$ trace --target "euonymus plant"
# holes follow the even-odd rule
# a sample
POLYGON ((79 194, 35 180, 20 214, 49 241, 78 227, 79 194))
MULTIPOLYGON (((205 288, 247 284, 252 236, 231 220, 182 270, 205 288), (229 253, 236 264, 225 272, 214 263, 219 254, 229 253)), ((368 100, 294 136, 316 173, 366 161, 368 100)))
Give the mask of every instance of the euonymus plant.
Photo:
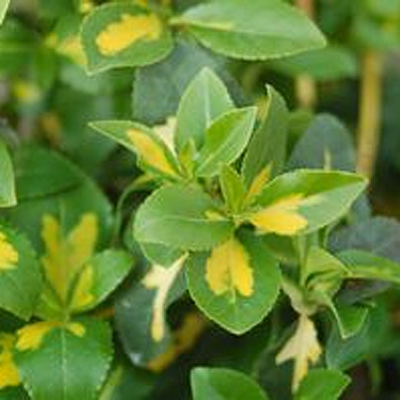
MULTIPOLYGON (((400 283, 399 222, 373 215, 366 191, 369 182, 357 159, 351 135, 340 121, 327 113, 313 114, 316 98, 310 95, 310 80, 328 80, 357 75, 356 51, 334 35, 341 20, 351 15, 354 37, 373 37, 377 29, 383 34, 398 1, 358 0, 358 7, 338 16, 321 0, 322 27, 334 43, 325 48, 326 39, 307 13, 284 0, 99 1, 83 0, 0 1, 0 106, 3 117, 0 127, 0 400, 156 400, 161 399, 192 400, 337 400, 352 381, 348 371, 367 360, 371 371, 376 371, 379 358, 397 355, 399 347, 388 311, 397 292, 386 290, 400 283), (297 98, 303 111, 295 110, 294 102, 285 80, 289 76, 299 80, 297 98)), ((366 52, 372 45, 368 40, 355 48, 366 52)))

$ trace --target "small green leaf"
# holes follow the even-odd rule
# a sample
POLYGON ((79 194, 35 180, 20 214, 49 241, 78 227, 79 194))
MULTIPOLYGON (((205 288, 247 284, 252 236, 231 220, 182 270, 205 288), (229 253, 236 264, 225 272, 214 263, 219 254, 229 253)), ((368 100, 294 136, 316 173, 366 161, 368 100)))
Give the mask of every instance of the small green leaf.
POLYGON ((242 180, 239 174, 231 167, 226 165, 221 169, 220 179, 220 183, 222 191, 227 207, 231 212, 235 213, 241 210, 242 205, 245 198, 245 188, 242 180))
POLYGON ((218 175, 222 165, 233 163, 241 154, 247 145, 252 133, 254 127, 256 115, 256 109, 251 107, 231 111, 224 114, 214 121, 205 133, 205 141, 198 158, 195 172, 198 177, 206 177, 218 175))
POLYGON ((189 8, 182 16, 177 18, 174 23, 187 26, 190 32, 205 46, 217 52, 227 56, 252 60, 257 59, 268 59, 286 56, 325 46, 325 39, 315 25, 296 9, 279 0, 253 0, 249 2, 245 0, 219 0, 189 8))
POLYGON ((133 258, 126 251, 109 249, 102 252, 96 255, 85 263, 76 279, 71 301, 70 308, 72 312, 79 312, 86 311, 93 308, 99 304, 116 288, 132 269, 133 263, 133 258))
POLYGON ((226 87, 216 74, 210 68, 204 68, 191 82, 183 95, 178 109, 177 118, 177 127, 175 141, 178 149, 181 149, 188 141, 193 140, 198 149, 203 144, 205 133, 215 119, 225 113, 233 109, 234 106, 226 87))
POLYGON ((264 168, 269 167, 270 169, 269 178, 275 177, 281 170, 284 164, 286 155, 287 129, 288 129, 289 111, 283 98, 273 87, 268 85, 267 88, 268 102, 267 113, 264 118, 260 127, 256 130, 251 139, 242 164, 242 172, 246 185, 250 186, 255 179, 264 168))
POLYGON ((155 264, 160 265, 167 267, 171 265, 181 257, 185 254, 180 250, 175 248, 171 248, 160 244, 150 243, 140 243, 141 249, 147 260, 148 260, 155 264))
POLYGON ((90 123, 91 127, 100 133, 114 140, 133 152, 138 156, 141 167, 153 173, 164 175, 164 177, 175 178, 179 177, 179 169, 175 157, 164 142, 150 129, 143 125, 129 121, 99 121, 90 123))
POLYGON ((17 201, 16 197, 15 190, 14 174, 12 164, 6 147, 1 138, 0 139, 0 197, 0 207, 8 207, 16 205, 17 201))
POLYGON ((85 19, 82 25, 81 34, 82 45, 87 58, 87 68, 90 73, 96 73, 113 68, 141 66, 154 63, 165 57, 172 50, 173 44, 171 33, 166 29, 160 16, 143 7, 134 4, 120 3, 112 3, 96 7, 85 19))
POLYGON ((229 331, 236 334, 242 334, 261 322, 271 309, 278 295, 280 283, 280 273, 277 263, 271 256, 261 239, 250 233, 240 235, 238 239, 233 237, 221 245, 215 247, 211 252, 194 254, 189 257, 186 271, 189 290, 192 297, 200 309, 210 318, 229 331))
POLYGON ((362 177, 355 174, 336 172, 328 172, 316 170, 299 170, 279 176, 267 185, 256 199, 258 208, 247 216, 248 220, 262 232, 267 233, 274 233, 288 236, 313 232, 333 222, 344 215, 354 201, 366 187, 366 180, 362 177))
POLYGON ((32 315, 36 306, 42 286, 42 277, 40 271, 39 264, 34 251, 29 241, 22 235, 0 222, 0 307, 10 312, 23 319, 28 320, 32 315))
POLYGON ((319 369, 316 369, 309 372, 307 376, 302 380, 298 389, 293 400, 338 400, 343 391, 351 382, 350 378, 339 371, 319 369))
POLYGON ((45 322, 40 322, 28 325, 18 331, 18 339, 16 346, 15 359, 24 385, 31 397, 37 400, 47 400, 51 398, 67 400, 85 399, 90 400, 95 400, 98 392, 105 378, 112 359, 112 347, 111 330, 105 322, 91 319, 83 319, 77 321, 65 323, 45 322), (51 371, 51 384, 49 384, 49 371, 51 371))
POLYGON ((234 228, 233 223, 222 216, 215 215, 218 205, 197 186, 167 185, 157 190, 140 206, 136 215, 134 226, 134 236, 138 242, 161 244, 171 248, 187 250, 202 250, 211 248, 228 239, 234 228))
POLYGON ((191 373, 191 384, 194 400, 253 400, 268 400, 268 396, 258 384, 245 374, 237 371, 219 368, 201 368, 197 367, 191 373))

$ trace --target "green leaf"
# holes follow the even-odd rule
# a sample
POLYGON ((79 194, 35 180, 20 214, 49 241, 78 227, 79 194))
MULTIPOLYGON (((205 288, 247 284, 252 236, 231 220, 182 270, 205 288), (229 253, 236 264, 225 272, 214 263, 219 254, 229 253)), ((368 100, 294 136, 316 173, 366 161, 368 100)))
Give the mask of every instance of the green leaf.
POLYGON ((42 277, 36 255, 29 241, 21 234, 0 222, 0 307, 14 314, 20 318, 27 320, 31 317, 36 307, 40 292, 42 288, 42 277))
POLYGON ((132 97, 132 106, 134 119, 152 126, 163 122, 169 117, 176 114, 181 99, 188 86, 191 82, 201 71, 204 67, 212 69, 224 82, 238 101, 242 99, 240 86, 226 69, 226 61, 222 56, 218 56, 212 53, 192 40, 188 41, 178 37, 176 45, 174 49, 167 58, 156 64, 141 68, 135 69, 135 74, 134 89, 132 97), (157 104, 156 108, 153 104, 157 104))
POLYGON ((186 289, 181 271, 183 259, 177 261, 171 266, 161 266, 153 265, 139 281, 134 283, 116 299, 115 308, 116 327, 127 355, 134 364, 140 366, 148 366, 167 350, 171 339, 171 333, 166 318, 166 312, 168 308, 186 289))
POLYGON ((174 178, 179 177, 179 169, 175 157, 164 142, 154 132, 144 125, 129 121, 99 121, 90 123, 91 127, 100 133, 116 141, 137 155, 139 159, 139 163, 142 168, 148 170, 153 173, 160 174, 165 177, 174 178))
POLYGON ((148 243, 140 243, 141 249, 147 260, 148 260, 155 264, 159 265, 166 266, 166 267, 171 265, 181 257, 185 254, 180 250, 175 248, 171 248, 160 244, 148 243))
POLYGON ((234 106, 226 87, 216 74, 210 68, 204 68, 193 80, 189 85, 183 95, 178 109, 177 118, 177 124, 175 140, 178 149, 184 148, 188 141, 193 140, 198 149, 203 144, 205 133, 215 119, 225 113, 233 109, 234 106))
POLYGON ((268 396, 258 384, 246 375, 238 371, 219 368, 202 368, 198 367, 191 371, 191 384, 194 400, 253 400, 268 400, 268 396))
POLYGON ((70 400, 82 399, 93 400, 97 399, 97 393, 105 378, 112 359, 112 349, 111 330, 105 322, 88 319, 84 319, 66 323, 40 322, 26 326, 18 331, 18 340, 16 346, 15 359, 24 385, 31 397, 37 400, 47 400, 51 398, 70 400), (51 371, 51 384, 49 384, 49 371, 51 371))
POLYGON ((302 380, 293 400, 338 400, 345 388, 349 385, 351 381, 349 377, 338 371, 332 370, 316 369, 309 372, 306 377, 302 380))
POLYGON ((71 190, 79 186, 81 179, 77 176, 75 167, 68 161, 55 152, 51 151, 45 151, 37 147, 26 147, 16 152, 14 161, 15 163, 16 182, 18 198, 21 202, 37 198, 42 198, 46 196, 53 195, 71 190))
POLYGON ((134 4, 120 3, 112 3, 96 7, 84 20, 81 30, 81 40, 87 59, 87 68, 90 73, 96 73, 113 68, 141 66, 154 63, 165 57, 172 50, 173 44, 171 33, 166 28, 163 21, 159 16, 148 9, 134 4))
POLYGON ((249 330, 260 322, 268 314, 276 300, 279 291, 280 281, 280 274, 277 263, 270 254, 260 238, 258 238, 251 233, 242 234, 237 238, 233 237, 221 245, 214 248, 211 252, 194 254, 189 257, 186 271, 189 290, 191 296, 197 305, 207 316, 232 333, 241 334, 249 330))
POLYGON ((284 164, 286 155, 287 132, 289 116, 289 111, 283 98, 273 87, 268 85, 267 90, 268 100, 267 113, 264 118, 261 125, 255 132, 252 137, 245 155, 242 167, 242 172, 246 184, 249 187, 264 168, 270 168, 269 177, 275 177, 281 170, 284 164))
POLYGON ((359 279, 368 279, 385 281, 400 284, 400 264, 376 255, 372 253, 360 250, 348 250, 339 253, 338 257, 346 266, 350 273, 350 278, 359 279))
POLYGON ((0 207, 8 207, 16 205, 17 201, 15 191, 14 174, 12 164, 6 147, 1 138, 0 139, 0 183, 1 181, 0 190, 0 207))
POLYGON ((271 67, 276 70, 292 77, 302 74, 305 74, 312 77, 318 81, 325 81, 342 79, 356 76, 358 71, 357 61, 355 55, 349 50, 343 47, 337 46, 330 46, 320 50, 308 52, 272 62, 271 67))
POLYGON ((350 171, 355 171, 355 153, 351 135, 344 125, 336 118, 328 114, 322 114, 315 117, 312 122, 296 144, 287 164, 288 169, 308 168, 350 171))
POLYGON ((205 133, 205 141, 198 158, 195 172, 198 177, 206 177, 218 175, 222 165, 233 163, 242 153, 249 141, 254 127, 256 115, 256 109, 252 107, 251 107, 231 111, 224 114, 214 121, 205 133))
POLYGON ((99 304, 118 286, 131 270, 133 265, 133 258, 126 251, 110 249, 96 255, 92 258, 82 267, 80 272, 76 279, 71 301, 70 308, 72 312, 79 312, 86 311, 93 308, 99 304))
POLYGON ((317 170, 299 170, 279 176, 267 185, 257 198, 258 209, 248 213, 245 217, 262 232, 291 236, 291 235, 311 233, 335 221, 346 213, 355 199, 359 196, 366 186, 366 180, 359 175, 341 172, 328 172, 317 170))
POLYGON ((325 39, 318 29, 298 10, 278 0, 254 0, 250 2, 243 0, 220 0, 204 4, 188 9, 182 16, 177 18, 175 23, 187 26, 190 32, 205 46, 217 52, 227 56, 251 60, 258 59, 268 59, 286 56, 325 46, 325 39))
POLYGON ((157 190, 140 206, 136 215, 134 226, 134 236, 138 242, 161 244, 171 248, 176 248, 186 250, 205 250, 213 247, 228 239, 232 233, 234 228, 233 223, 222 216, 214 216, 218 205, 198 187, 191 185, 187 186, 177 185, 167 185, 157 190))
POLYGON ((0 0, 0 24, 2 23, 5 17, 5 15, 9 6, 10 2, 10 0, 0 0))
POLYGON ((21 387, 9 387, 4 389, 0 390, 0 400, 28 400, 30 399, 26 391, 21 387))
POLYGON ((231 166, 226 165, 221 169, 220 180, 220 184, 223 196, 227 207, 231 212, 235 213, 241 210, 245 196, 245 189, 244 184, 239 174, 231 166))

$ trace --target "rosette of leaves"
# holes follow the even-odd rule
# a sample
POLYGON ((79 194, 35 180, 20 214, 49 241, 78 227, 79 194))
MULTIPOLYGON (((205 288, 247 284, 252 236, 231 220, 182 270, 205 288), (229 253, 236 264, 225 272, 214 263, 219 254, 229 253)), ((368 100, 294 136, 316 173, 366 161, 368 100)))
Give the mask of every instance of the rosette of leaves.
POLYGON ((335 222, 347 212, 353 202, 365 188, 366 181, 355 173, 303 169, 281 174, 286 158, 286 140, 289 112, 283 99, 273 88, 268 86, 268 113, 264 119, 257 121, 257 111, 254 107, 236 108, 220 79, 210 69, 204 69, 189 85, 180 102, 174 127, 167 129, 152 128, 132 121, 98 121, 91 124, 94 129, 118 142, 136 154, 138 164, 146 174, 158 187, 139 207, 135 215, 132 234, 153 266, 142 281, 142 286, 156 288, 147 333, 153 343, 160 343, 168 335, 164 312, 169 303, 168 291, 173 287, 173 282, 183 268, 190 295, 199 308, 212 320, 234 334, 242 334, 258 324, 270 311, 276 300, 281 286, 285 285, 276 257, 266 244, 265 238, 277 236, 297 241, 335 222))
POLYGON ((112 215, 109 203, 93 182, 67 160, 47 150, 27 146, 16 151, 14 158, 19 205, 1 213, 6 222, 0 224, 0 306, 20 319, 17 329, 1 333, 0 360, 0 395, 23 394, 22 385, 31 398, 38 399, 58 398, 71 399, 82 398, 95 399, 109 369, 113 355, 113 348, 110 328, 104 319, 89 313, 108 297, 127 275, 133 266, 132 256, 123 250, 111 248, 109 242, 112 215), (10 225, 18 226, 19 232, 15 231, 10 225))
POLYGON ((187 8, 180 13, 151 1, 113 2, 93 8, 82 23, 81 38, 89 72, 96 73, 110 68, 130 66, 141 66, 155 63, 166 57, 174 48, 174 32, 185 31, 206 47, 225 56, 248 60, 277 58, 325 46, 325 40, 317 28, 301 13, 293 7, 280 0, 256 0, 249 2, 242 0, 224 0, 222 1, 213 1, 187 8))

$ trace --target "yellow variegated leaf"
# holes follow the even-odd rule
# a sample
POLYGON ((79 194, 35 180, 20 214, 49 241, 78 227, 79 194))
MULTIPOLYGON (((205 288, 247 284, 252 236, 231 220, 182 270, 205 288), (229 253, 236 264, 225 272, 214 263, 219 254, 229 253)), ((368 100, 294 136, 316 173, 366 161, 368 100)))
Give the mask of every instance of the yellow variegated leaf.
POLYGON ((11 243, 9 243, 5 234, 0 231, 0 273, 2 271, 14 269, 16 268, 18 263, 19 257, 18 253, 11 243))
POLYGON ((0 334, 0 390, 10 386, 18 386, 20 383, 18 371, 16 366, 13 360, 13 355, 12 353, 14 345, 15 340, 14 336, 7 334, 0 334))
POLYGON ((59 39, 56 34, 51 34, 46 41, 47 45, 59 54, 64 56, 68 58, 74 62, 74 63, 83 67, 87 65, 87 61, 78 33, 76 33, 65 38, 59 39))
POLYGON ((85 261, 93 255, 98 237, 98 225, 97 216, 91 213, 87 213, 82 216, 79 222, 67 235, 63 232, 57 220, 52 215, 44 215, 42 225, 42 238, 45 245, 45 253, 42 258, 42 262, 47 280, 53 288, 62 302, 66 302, 72 281, 83 265, 85 261))
POLYGON ((293 359, 294 361, 293 386, 292 384, 293 391, 296 391, 301 380, 307 375, 310 364, 317 362, 322 352, 322 350, 317 337, 317 332, 314 323, 304 314, 302 314, 299 319, 298 326, 293 336, 289 340, 276 358, 276 363, 280 364, 289 360, 293 359))
POLYGON ((236 291, 243 296, 248 297, 252 295, 254 288, 254 284, 253 271, 250 264, 250 258, 243 245, 237 240, 233 238, 223 244, 213 249, 211 255, 206 264, 206 280, 210 288, 217 296, 222 295, 228 292, 234 295, 236 291))
POLYGON ((245 202, 247 203, 251 201, 253 199, 259 194, 260 194, 266 184, 269 180, 271 176, 272 166, 272 164, 269 164, 258 173, 253 180, 246 195, 245 202))
POLYGON ((49 332, 55 328, 64 328, 76 336, 83 337, 85 333, 85 328, 82 324, 75 322, 70 322, 66 323, 59 321, 46 321, 44 322, 38 322, 24 327, 17 331, 17 337, 18 337, 16 345, 17 350, 22 351, 31 351, 35 350, 39 348, 44 338, 49 332))
POLYGON ((174 167, 168 159, 165 152, 164 148, 156 141, 148 135, 141 131, 137 129, 128 129, 127 135, 130 141, 133 145, 142 161, 149 166, 165 174, 173 176, 177 176, 177 172, 174 167))
POLYGON ((143 278, 142 283, 147 289, 155 289, 156 292, 153 304, 153 311, 151 327, 151 336, 155 342, 159 342, 164 338, 166 330, 165 323, 165 310, 168 294, 181 269, 186 258, 186 255, 179 259, 171 266, 167 268, 162 266, 154 265, 148 274, 143 278))
POLYGON ((91 291, 93 285, 94 277, 94 271, 92 266, 88 264, 84 269, 80 275, 76 284, 70 305, 70 309, 76 310, 83 309, 94 301, 94 296, 91 291))
POLYGON ((193 312, 185 316, 181 326, 178 330, 173 333, 173 341, 170 346, 165 352, 148 363, 147 367, 154 372, 161 372, 174 362, 178 357, 180 355, 191 349, 205 329, 207 325, 207 321, 201 314, 193 312))
POLYGON ((249 217, 249 221, 262 232, 267 233, 275 233, 281 235, 294 235, 304 229, 308 223, 307 219, 298 212, 298 209, 303 199, 303 194, 294 194, 278 200, 274 203, 263 209, 254 213, 249 217))
POLYGON ((175 153, 174 137, 177 123, 177 121, 176 117, 169 117, 166 122, 165 124, 153 126, 153 130, 157 135, 159 139, 163 141, 172 153, 175 153))
POLYGON ((96 44, 100 53, 105 56, 112 56, 126 49, 138 41, 142 40, 147 41, 152 41, 156 40, 161 36, 163 29, 162 23, 158 16, 154 14, 138 15, 134 15, 124 14, 119 21, 111 23, 97 36, 96 44))

